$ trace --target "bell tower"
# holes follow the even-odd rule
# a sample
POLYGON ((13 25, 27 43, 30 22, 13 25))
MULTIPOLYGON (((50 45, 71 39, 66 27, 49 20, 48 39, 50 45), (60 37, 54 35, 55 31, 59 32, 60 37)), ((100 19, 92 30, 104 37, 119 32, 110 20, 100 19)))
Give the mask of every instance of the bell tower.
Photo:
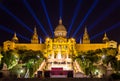
POLYGON ((89 37, 86 26, 84 31, 83 38, 83 44, 90 44, 90 41, 89 37))
POLYGON ((34 28, 34 32, 31 40, 31 43, 36 44, 38 44, 39 43, 37 31, 35 26, 34 28))
POLYGON ((18 39, 16 35, 16 33, 14 33, 14 35, 11 41, 17 43, 18 43, 18 39))

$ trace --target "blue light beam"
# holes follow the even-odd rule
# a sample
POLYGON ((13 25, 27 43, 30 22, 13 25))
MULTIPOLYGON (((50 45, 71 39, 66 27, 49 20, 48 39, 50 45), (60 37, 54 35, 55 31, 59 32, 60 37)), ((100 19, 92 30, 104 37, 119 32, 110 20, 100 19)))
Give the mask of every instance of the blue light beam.
POLYGON ((62 19, 62 14, 63 4, 63 0, 59 0, 59 11, 60 9, 59 13, 61 14, 59 14, 61 19, 62 19))
MULTIPOLYGON (((74 11, 74 15, 73 15, 71 23, 69 27, 67 37, 69 36, 71 30, 76 18, 78 14, 80 9, 80 5, 82 1, 83 0, 78 0, 78 3, 74 11)), ((61 1, 62 0, 60 0, 60 1, 61 1)))
POLYGON ((52 33, 52 38, 54 36, 52 24, 51 25, 50 19, 48 15, 48 14, 45 4, 44 0, 40 0, 42 4, 42 6, 44 10, 48 23, 50 27, 50 29, 52 33))
POLYGON ((109 9, 105 10, 104 14, 103 12, 102 14, 99 18, 98 17, 96 21, 95 19, 95 22, 91 25, 90 26, 88 29, 88 31, 92 30, 95 26, 96 25, 104 19, 114 10, 116 9, 114 8, 116 8, 120 5, 120 1, 119 0, 117 1, 111 5, 109 9), (118 3, 118 1, 119 1, 119 2, 118 3))
POLYGON ((120 27, 120 22, 119 22, 115 24, 109 28, 95 35, 91 37, 91 41, 92 40, 99 36, 100 35, 104 34, 104 33, 109 31, 118 27, 120 27))
POLYGON ((48 36, 48 35, 43 26, 40 22, 38 18, 36 16, 34 12, 30 6, 27 2, 27 0, 25 0, 23 1, 26 7, 33 17, 40 27, 45 35, 48 36))
POLYGON ((0 8, 6 12, 8 14, 20 24, 25 28, 31 32, 34 32, 23 22, 21 21, 23 20, 21 20, 11 12, 2 4, 0 2, 0 8))
MULTIPOLYGON (((14 31, 10 29, 7 28, 7 27, 0 25, 0 29, 1 29, 11 34, 14 34, 14 31)), ((27 37, 25 37, 18 33, 16 33, 18 37, 22 38, 30 42, 30 38, 29 40, 27 37)))
MULTIPOLYGON (((116 2, 114 3, 109 7, 111 8, 106 9, 104 13, 102 13, 102 14, 99 18, 98 17, 96 21, 95 19, 95 22, 91 25, 89 26, 88 31, 92 30, 95 26, 96 25, 109 15, 113 10, 116 10, 114 9, 118 7, 120 2, 116 2)), ((78 38, 79 39, 83 36, 83 32, 78 38)))
POLYGON ((90 14, 97 4, 99 0, 95 0, 93 4, 85 16, 82 21, 77 28, 75 32, 74 32, 72 37, 76 37, 75 36, 80 29, 84 22, 85 22, 87 18, 90 14))

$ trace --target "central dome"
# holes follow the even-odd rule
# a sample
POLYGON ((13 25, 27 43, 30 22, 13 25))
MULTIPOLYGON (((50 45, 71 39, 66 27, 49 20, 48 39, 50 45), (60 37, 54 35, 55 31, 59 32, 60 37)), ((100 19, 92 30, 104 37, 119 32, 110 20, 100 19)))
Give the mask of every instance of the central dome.
POLYGON ((59 23, 60 24, 56 27, 55 31, 66 31, 66 29, 64 25, 62 24, 62 20, 60 18, 59 23))
POLYGON ((66 37, 67 32, 65 27, 62 23, 62 19, 60 19, 59 22, 59 24, 56 28, 54 33, 55 35, 55 37, 66 37))

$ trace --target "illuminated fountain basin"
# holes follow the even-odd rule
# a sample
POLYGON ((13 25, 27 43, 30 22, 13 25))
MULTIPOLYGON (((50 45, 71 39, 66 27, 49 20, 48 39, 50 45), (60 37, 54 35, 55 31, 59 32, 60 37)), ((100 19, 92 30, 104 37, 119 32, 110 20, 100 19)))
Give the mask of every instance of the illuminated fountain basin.
POLYGON ((47 62, 47 68, 45 69, 50 70, 53 68, 63 68, 63 70, 73 70, 72 63, 72 59, 68 58, 65 59, 63 58, 59 59, 48 59, 47 62))
POLYGON ((46 71, 49 71, 50 73, 50 77, 52 77, 57 78, 55 77, 59 78, 57 77, 61 78, 60 77, 64 78, 62 77, 67 77, 70 72, 73 72, 73 62, 71 58, 68 58, 68 56, 66 53, 66 57, 62 57, 60 50, 57 55, 56 54, 56 58, 53 52, 53 54, 52 54, 50 58, 47 59, 47 62, 46 71))
POLYGON ((53 68, 63 68, 63 70, 73 70, 72 59, 68 57, 68 54, 66 54, 66 57, 62 57, 61 52, 59 49, 57 56, 56 54, 56 58, 53 51, 53 53, 51 57, 49 58, 48 58, 47 62, 47 66, 46 70, 51 70, 53 68))

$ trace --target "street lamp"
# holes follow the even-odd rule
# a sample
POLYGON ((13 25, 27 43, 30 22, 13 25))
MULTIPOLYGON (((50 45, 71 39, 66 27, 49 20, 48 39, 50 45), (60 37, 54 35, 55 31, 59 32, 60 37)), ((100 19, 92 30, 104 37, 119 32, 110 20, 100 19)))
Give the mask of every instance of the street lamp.
POLYGON ((24 67, 23 69, 22 67, 18 69, 18 74, 17 78, 19 78, 24 77, 22 75, 25 71, 24 72, 24 67))

